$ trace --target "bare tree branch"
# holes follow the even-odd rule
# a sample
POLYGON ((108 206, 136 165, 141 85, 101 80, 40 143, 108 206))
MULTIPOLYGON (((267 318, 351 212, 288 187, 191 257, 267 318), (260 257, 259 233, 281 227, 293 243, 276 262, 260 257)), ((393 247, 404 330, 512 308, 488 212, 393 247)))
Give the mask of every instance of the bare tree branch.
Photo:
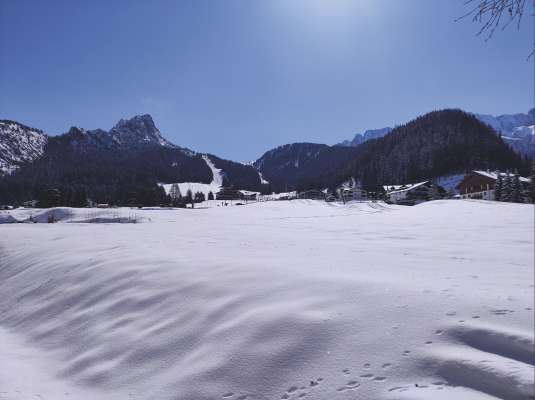
MULTIPOLYGON (((465 5, 471 8, 463 15, 455 20, 456 21, 470 17, 472 21, 481 24, 481 28, 476 35, 485 35, 485 41, 491 39, 497 29, 501 27, 502 31, 515 21, 518 29, 525 12, 528 0, 466 0, 465 5)), ((535 54, 535 41, 534 39, 534 47, 528 57, 528 60, 535 54)), ((533 0, 533 8, 535 11, 535 0, 533 0)))
POLYGON ((485 34, 488 41, 491 38, 496 30, 501 26, 502 30, 515 21, 518 29, 526 8, 527 0, 466 0, 465 3, 467 6, 471 7, 467 13, 456 19, 456 21, 469 17, 475 22, 482 24, 480 29, 477 35, 485 34))

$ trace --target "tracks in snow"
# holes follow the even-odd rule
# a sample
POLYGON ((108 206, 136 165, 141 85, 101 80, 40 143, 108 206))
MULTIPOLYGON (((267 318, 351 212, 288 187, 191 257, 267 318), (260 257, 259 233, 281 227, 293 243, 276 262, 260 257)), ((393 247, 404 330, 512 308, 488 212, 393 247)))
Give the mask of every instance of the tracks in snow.
POLYGON ((454 343, 436 348, 426 353, 420 363, 423 370, 432 372, 446 381, 442 386, 435 383, 396 387, 391 390, 394 398, 405 399, 438 398, 500 399, 509 400, 520 400, 535 399, 535 389, 534 382, 535 348, 534 339, 529 332, 524 332, 493 325, 471 323, 461 326, 455 326, 445 329, 442 333, 454 343), (442 393, 437 393, 438 388, 442 393))

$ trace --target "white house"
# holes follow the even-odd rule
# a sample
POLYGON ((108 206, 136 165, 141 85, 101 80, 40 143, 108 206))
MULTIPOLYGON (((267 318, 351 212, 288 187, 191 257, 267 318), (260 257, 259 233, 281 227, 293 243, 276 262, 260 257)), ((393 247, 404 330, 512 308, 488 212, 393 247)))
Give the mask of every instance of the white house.
MULTIPOLYGON (((386 193, 387 200, 393 203, 399 203, 405 201, 410 193, 415 193, 417 190, 425 188, 424 187, 430 190, 433 184, 429 181, 423 181, 418 183, 401 185, 384 185, 383 187, 386 193)), ((426 200, 425 198, 420 200, 426 200)))

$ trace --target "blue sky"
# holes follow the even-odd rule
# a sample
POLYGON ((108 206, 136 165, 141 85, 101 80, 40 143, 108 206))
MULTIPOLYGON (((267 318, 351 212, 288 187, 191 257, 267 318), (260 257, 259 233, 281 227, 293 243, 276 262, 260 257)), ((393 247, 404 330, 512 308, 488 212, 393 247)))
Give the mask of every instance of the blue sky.
POLYGON ((468 20, 453 22, 466 10, 463 0, 164 0, 147 1, 126 0, 58 1, 4 0, 0 6, 0 118, 14 119, 52 134, 64 133, 71 126, 110 129, 119 119, 149 112, 163 134, 178 145, 240 161, 253 160, 271 148, 285 143, 307 141, 334 144, 366 129, 400 124, 433 109, 456 107, 475 112, 495 114, 525 112, 533 105, 533 59, 526 61, 533 38, 533 22, 528 15, 519 31, 512 26, 489 41, 475 35, 479 27, 468 20))

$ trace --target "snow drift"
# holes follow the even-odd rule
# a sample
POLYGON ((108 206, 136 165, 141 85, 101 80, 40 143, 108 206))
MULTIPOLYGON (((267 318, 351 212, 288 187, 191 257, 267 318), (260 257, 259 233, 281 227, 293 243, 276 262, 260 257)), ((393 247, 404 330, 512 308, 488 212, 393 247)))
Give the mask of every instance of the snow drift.
POLYGON ((388 399, 529 399, 533 394, 533 207, 528 205, 466 201, 436 201, 408 208, 377 203, 351 203, 345 206, 311 201, 273 202, 189 210, 148 210, 140 212, 151 224, 13 224, 0 226, 0 395, 9 399, 45 398, 108 399, 209 399, 242 400, 383 398, 388 399))

